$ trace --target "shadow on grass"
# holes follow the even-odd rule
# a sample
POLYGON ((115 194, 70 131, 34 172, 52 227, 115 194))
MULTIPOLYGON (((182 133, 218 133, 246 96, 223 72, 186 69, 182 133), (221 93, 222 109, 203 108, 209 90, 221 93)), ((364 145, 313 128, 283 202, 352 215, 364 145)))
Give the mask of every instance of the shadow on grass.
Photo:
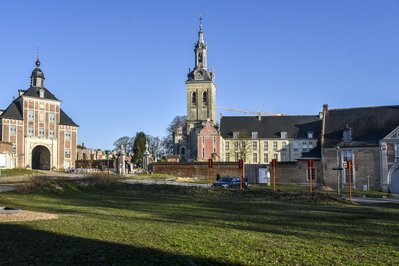
POLYGON ((54 264, 71 265, 175 265, 236 265, 210 259, 193 256, 174 254, 150 248, 139 247, 76 237, 56 234, 50 232, 35 230, 22 225, 6 224, 1 224, 0 229, 0 255, 0 265, 50 265, 54 264))

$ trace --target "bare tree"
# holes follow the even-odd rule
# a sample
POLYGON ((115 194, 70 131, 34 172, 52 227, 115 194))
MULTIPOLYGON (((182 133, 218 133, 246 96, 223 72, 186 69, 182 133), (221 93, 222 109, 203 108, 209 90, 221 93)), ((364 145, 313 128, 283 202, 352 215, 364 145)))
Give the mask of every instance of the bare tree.
POLYGON ((122 151, 120 149, 121 145, 123 145, 125 149, 125 153, 127 154, 131 153, 131 149, 132 145, 130 144, 134 143, 134 139, 132 143, 132 138, 128 137, 129 136, 125 136, 120 138, 115 141, 114 141, 113 145, 115 146, 114 151, 118 152, 122 151))
POLYGON ((186 123, 187 117, 185 116, 176 116, 169 125, 167 129, 166 128, 167 133, 166 137, 164 137, 162 141, 162 145, 164 153, 168 154, 172 154, 174 146, 173 137, 174 132, 180 127, 181 127, 186 123))
POLYGON ((150 153, 153 157, 154 159, 160 157, 162 153, 162 146, 161 139, 158 137, 154 137, 149 135, 145 136, 147 137, 148 148, 150 153))

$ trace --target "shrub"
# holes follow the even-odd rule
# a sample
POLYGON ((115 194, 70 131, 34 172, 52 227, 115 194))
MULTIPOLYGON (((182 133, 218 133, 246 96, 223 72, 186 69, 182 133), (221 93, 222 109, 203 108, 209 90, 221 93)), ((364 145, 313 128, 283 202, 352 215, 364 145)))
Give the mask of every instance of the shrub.
POLYGON ((28 181, 17 185, 16 190, 17 188, 17 192, 22 193, 29 193, 37 191, 37 190, 46 185, 50 183, 54 178, 46 176, 31 176, 28 181))

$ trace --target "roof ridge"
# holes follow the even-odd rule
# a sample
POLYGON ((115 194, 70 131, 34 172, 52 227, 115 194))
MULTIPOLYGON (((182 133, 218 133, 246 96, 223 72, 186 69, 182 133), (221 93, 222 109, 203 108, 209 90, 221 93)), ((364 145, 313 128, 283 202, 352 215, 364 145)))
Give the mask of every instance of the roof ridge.
POLYGON ((361 109, 374 108, 391 107, 398 107, 399 109, 399 105, 382 105, 378 106, 367 106, 355 107, 339 108, 330 109, 329 111, 338 110, 346 110, 361 109))

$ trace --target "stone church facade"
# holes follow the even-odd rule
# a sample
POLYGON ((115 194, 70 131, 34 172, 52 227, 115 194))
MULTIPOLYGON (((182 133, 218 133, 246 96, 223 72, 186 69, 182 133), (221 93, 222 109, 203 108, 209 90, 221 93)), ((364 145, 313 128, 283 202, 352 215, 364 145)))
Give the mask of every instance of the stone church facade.
POLYGON ((78 125, 61 109, 61 101, 54 96, 44 85, 45 76, 40 67, 40 62, 37 58, 36 67, 32 72, 30 87, 26 90, 19 90, 19 95, 4 111, 0 109, 0 141, 12 144, 13 159, 11 163, 11 168, 26 168, 50 170, 74 168, 76 159, 77 149, 76 150, 78 125))
POLYGON ((204 40, 204 36, 201 20, 198 36, 194 51, 195 53, 195 65, 193 70, 190 69, 187 77, 186 86, 187 108, 187 121, 183 127, 177 129, 174 134, 174 154, 180 155, 181 161, 189 161, 198 160, 198 135, 202 128, 209 122, 213 125, 216 121, 216 88, 214 72, 209 70, 207 62, 208 60, 207 45, 204 40))

